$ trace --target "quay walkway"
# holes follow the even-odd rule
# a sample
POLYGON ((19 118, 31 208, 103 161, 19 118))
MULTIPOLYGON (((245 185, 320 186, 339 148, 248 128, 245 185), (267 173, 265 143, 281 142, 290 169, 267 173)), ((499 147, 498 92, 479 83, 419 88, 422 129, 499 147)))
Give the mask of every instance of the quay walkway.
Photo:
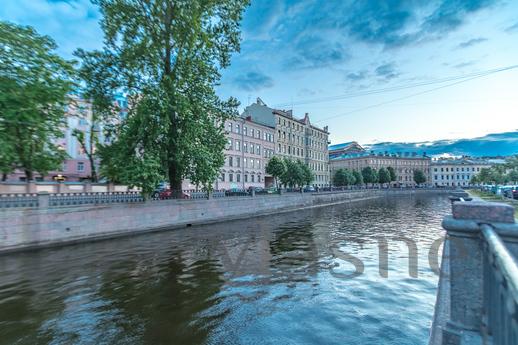
POLYGON ((463 201, 470 198, 467 193, 459 192, 452 195, 452 215, 444 218, 443 226, 447 233, 443 249, 443 256, 435 312, 429 344, 434 345, 518 345, 518 267, 516 259, 518 254, 518 225, 515 221, 513 207, 507 204, 478 201, 463 201))

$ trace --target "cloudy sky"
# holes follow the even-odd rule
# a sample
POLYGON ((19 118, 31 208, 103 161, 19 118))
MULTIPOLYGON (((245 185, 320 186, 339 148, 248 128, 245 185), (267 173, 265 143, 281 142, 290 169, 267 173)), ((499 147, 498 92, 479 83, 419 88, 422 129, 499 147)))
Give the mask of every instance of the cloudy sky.
MULTIPOLYGON (((307 111, 313 123, 320 126, 329 125, 332 143, 355 140, 365 144, 380 141, 420 141, 475 137, 490 133, 518 130, 518 68, 507 68, 518 64, 518 1, 512 0, 378 0, 351 1, 343 0, 252 0, 252 4, 245 14, 243 25, 243 40, 241 53, 234 56, 232 66, 224 72, 219 92, 223 96, 235 96, 245 105, 259 97, 269 105, 284 109, 292 108, 300 118, 307 111)), ((35 26, 38 31, 52 36, 58 42, 60 54, 68 58, 76 47, 88 49, 101 48, 102 34, 98 26, 99 13, 89 0, 1 0, 0 19, 35 26)))

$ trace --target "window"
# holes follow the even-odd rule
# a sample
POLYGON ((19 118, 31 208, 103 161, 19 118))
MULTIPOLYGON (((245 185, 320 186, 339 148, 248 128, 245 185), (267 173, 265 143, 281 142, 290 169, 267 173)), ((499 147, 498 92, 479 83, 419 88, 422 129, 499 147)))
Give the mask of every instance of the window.
POLYGON ((248 181, 248 175, 246 174, 244 174, 244 182, 247 183, 248 181))
POLYGON ((246 137, 247 133, 247 127, 245 126, 243 126, 243 133, 246 137))
POLYGON ((243 161, 243 165, 246 169, 247 167, 247 158, 244 158, 243 161))
POLYGON ((255 137, 255 130, 253 129, 251 129, 251 134, 250 134, 252 138, 255 137))
POLYGON ((78 162, 77 165, 77 171, 80 172, 84 171, 84 162, 78 162))
POLYGON ((243 151, 246 153, 248 153, 248 149, 247 142, 244 142, 243 145, 243 151))
POLYGON ((232 124, 230 121, 228 124, 228 132, 232 132, 232 124))
POLYGON ((240 182, 241 176, 240 174, 236 174, 236 182, 240 182))
POLYGON ((220 178, 223 183, 225 180, 225 173, 222 173, 220 178))
POLYGON ((240 157, 236 157, 236 167, 240 167, 240 157))
POLYGON ((261 139, 259 138, 261 138, 261 134, 260 130, 257 130, 257 138, 261 139))
POLYGON ((233 165, 233 157, 230 156, 228 160, 229 162, 229 166, 232 167, 233 165))
POLYGON ((235 143, 235 150, 240 151, 241 149, 240 141, 238 140, 236 140, 235 143))
POLYGON ((261 149, 260 145, 256 145, 256 154, 259 155, 260 155, 261 149))
POLYGON ((232 149, 232 139, 229 138, 228 141, 227 149, 232 149))
POLYGON ((255 151, 254 144, 252 143, 250 143, 250 153, 252 153, 252 155, 255 151))
POLYGON ((233 174, 231 173, 229 173, 229 182, 233 182, 233 174))
POLYGON ((252 174, 251 177, 251 181, 252 183, 256 181, 254 181, 255 175, 252 174))

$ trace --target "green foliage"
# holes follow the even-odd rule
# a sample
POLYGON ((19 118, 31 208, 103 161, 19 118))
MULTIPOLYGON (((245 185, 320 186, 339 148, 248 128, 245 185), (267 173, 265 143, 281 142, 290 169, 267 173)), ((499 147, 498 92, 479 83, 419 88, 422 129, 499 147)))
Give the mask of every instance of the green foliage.
POLYGON ((66 157, 65 151, 54 143, 56 138, 62 137, 62 130, 65 125, 64 109, 68 102, 67 94, 73 89, 73 64, 64 60, 54 52, 57 46, 51 38, 39 35, 33 28, 0 21, 0 155, 1 159, 0 168, 2 173, 6 174, 18 168, 25 171, 27 179, 32 180, 35 171, 44 175, 50 170, 57 169, 66 157))
POLYGON ((340 187, 352 185, 356 183, 356 178, 354 173, 347 169, 340 168, 335 172, 333 180, 333 184, 340 187))
POLYGON ((286 170, 286 168, 285 161, 277 156, 273 156, 269 161, 267 165, 266 166, 266 173, 267 173, 274 177, 276 187, 277 185, 278 187, 278 180, 285 174, 286 170))
POLYGON ((90 103, 91 109, 91 115, 90 117, 85 114, 78 114, 89 123, 86 133, 76 129, 72 134, 78 141, 89 160, 91 169, 91 180, 96 183, 98 179, 96 167, 97 153, 100 148, 99 138, 101 134, 101 128, 106 128, 105 133, 106 137, 110 135, 109 130, 112 128, 117 110, 114 101, 114 93, 118 86, 117 74, 115 68, 115 61, 113 56, 107 53, 97 52, 88 53, 80 49, 73 54, 81 59, 81 66, 78 72, 79 83, 81 86, 81 94, 82 98, 90 103))
POLYGON ((302 171, 301 184, 299 185, 303 186, 307 186, 310 185, 314 178, 314 174, 312 170, 310 169, 308 165, 297 159, 297 163, 300 167, 302 171))
POLYGON ((373 183, 377 183, 378 181, 378 176, 377 171, 370 167, 364 167, 361 172, 363 179, 364 183, 368 183, 366 184, 373 183))
POLYGON ((388 170, 384 168, 380 168, 378 172, 378 182, 382 184, 388 183, 391 182, 391 178, 390 174, 388 170))
POLYGON ((357 185, 363 185, 364 183, 362 174, 358 171, 355 170, 351 173, 353 173, 354 180, 354 184, 357 185))
MULTIPOLYGON (((105 34, 105 53, 113 57, 120 80, 120 85, 130 96, 128 119, 117 128, 118 137, 111 150, 114 157, 104 157, 103 162, 116 164, 125 160, 135 165, 133 171, 155 167, 158 174, 169 179, 172 189, 181 189, 182 180, 187 177, 195 184, 210 189, 224 162, 223 151, 227 142, 224 127, 225 121, 237 115, 237 99, 220 100, 214 89, 220 78, 220 70, 229 66, 232 53, 239 51, 240 37, 239 23, 249 0, 232 0, 216 1, 194 0, 162 1, 156 0, 95 0, 103 16, 101 26, 105 34)), ((128 178, 127 174, 117 173, 123 183, 128 178)), ((114 172, 116 167, 109 167, 102 170, 114 172)), ((151 183, 155 179, 148 179, 146 183, 151 183)))
POLYGON ((387 166, 387 172, 388 170, 390 177, 390 181, 388 182, 393 182, 397 181, 397 176, 394 168, 389 166, 388 168, 387 166))
POLYGON ((426 182, 426 177, 423 171, 421 170, 414 170, 413 175, 414 182, 419 185, 426 182))

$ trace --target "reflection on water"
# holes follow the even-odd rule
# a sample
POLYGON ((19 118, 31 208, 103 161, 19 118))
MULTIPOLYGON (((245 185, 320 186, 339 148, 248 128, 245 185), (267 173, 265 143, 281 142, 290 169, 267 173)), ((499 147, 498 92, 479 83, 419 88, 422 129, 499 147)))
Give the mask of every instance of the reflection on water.
POLYGON ((440 220, 449 210, 449 202, 443 197, 405 197, 362 202, 351 205, 341 205, 165 232, 0 257, 0 344, 324 344, 426 344, 432 315, 437 280, 428 263, 428 251, 432 242, 442 235, 440 220), (408 249, 399 237, 409 238, 418 245, 418 278, 411 278, 408 269, 408 249), (388 240, 388 278, 381 277, 378 262, 380 237, 388 240), (364 272, 351 280, 346 278, 357 272, 364 272))

